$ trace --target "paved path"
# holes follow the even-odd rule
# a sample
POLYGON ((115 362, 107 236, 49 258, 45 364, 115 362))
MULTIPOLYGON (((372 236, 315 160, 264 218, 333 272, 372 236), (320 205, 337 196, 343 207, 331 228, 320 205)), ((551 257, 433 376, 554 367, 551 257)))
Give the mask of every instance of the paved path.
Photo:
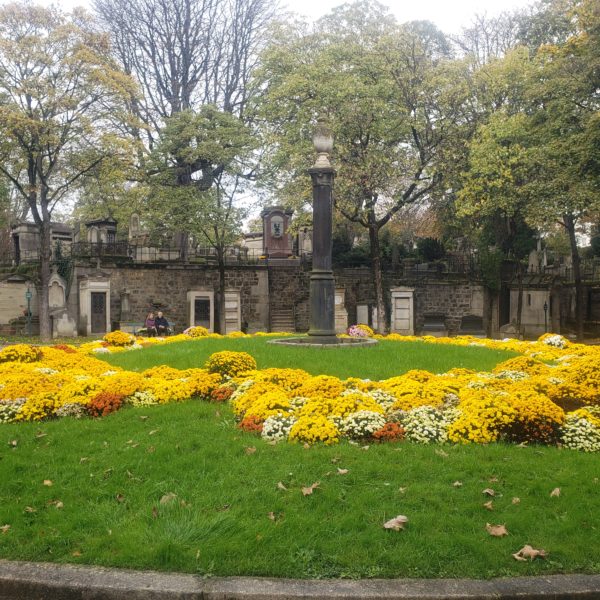
POLYGON ((410 579, 353 581, 345 580, 326 580, 322 581, 240 577, 215 578, 205 579, 192 575, 123 570, 42 563, 0 561, 0 600, 315 600, 319 599, 350 600, 481 600, 493 599, 514 600, 600 600, 600 575, 559 575, 543 577, 503 578, 486 581, 476 580, 422 580, 410 579))

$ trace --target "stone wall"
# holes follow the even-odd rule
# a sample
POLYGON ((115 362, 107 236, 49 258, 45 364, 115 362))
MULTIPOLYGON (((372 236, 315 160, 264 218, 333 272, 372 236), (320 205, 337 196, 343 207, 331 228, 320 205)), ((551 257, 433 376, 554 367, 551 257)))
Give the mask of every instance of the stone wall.
MULTIPOLYGON (((189 310, 187 296, 188 291, 197 290, 217 291, 218 287, 218 269, 201 265, 174 266, 168 265, 139 265, 112 267, 103 265, 100 270, 84 266, 76 266, 69 298, 69 307, 71 314, 78 309, 78 293, 80 282, 85 278, 108 276, 110 283, 110 319, 113 326, 122 320, 121 307, 121 297, 124 292, 128 293, 130 310, 126 320, 143 322, 149 310, 162 310, 169 321, 175 324, 176 330, 180 331, 189 326, 189 310)), ((226 288, 240 292, 241 312, 241 322, 247 325, 249 331, 265 330, 267 326, 268 306, 268 276, 267 269, 263 267, 228 267, 226 275, 226 288)))

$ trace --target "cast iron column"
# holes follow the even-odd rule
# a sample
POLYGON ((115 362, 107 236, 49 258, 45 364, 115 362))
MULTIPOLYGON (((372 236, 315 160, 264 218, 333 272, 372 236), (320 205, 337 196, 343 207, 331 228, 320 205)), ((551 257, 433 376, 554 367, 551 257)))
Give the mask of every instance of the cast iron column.
POLYGON ((318 156, 314 166, 308 171, 312 178, 313 194, 313 213, 312 270, 310 277, 310 326, 308 335, 320 342, 334 341, 336 336, 335 327, 335 286, 332 268, 332 191, 335 172, 330 163, 328 158, 333 146, 333 137, 323 121, 319 121, 313 139, 318 156))

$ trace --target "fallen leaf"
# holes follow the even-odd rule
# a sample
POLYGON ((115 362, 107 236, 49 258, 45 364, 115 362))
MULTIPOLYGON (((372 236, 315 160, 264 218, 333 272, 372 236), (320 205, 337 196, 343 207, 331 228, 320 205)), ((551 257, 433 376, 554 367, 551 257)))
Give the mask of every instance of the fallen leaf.
POLYGON ((561 491, 560 488, 556 487, 558 488, 554 488, 550 494, 550 497, 558 497, 561 495, 561 491))
POLYGON ((338 468, 337 471, 339 475, 344 475, 348 473, 350 471, 347 469, 338 468))
POLYGON ((172 492, 170 492, 162 496, 159 503, 163 505, 170 503, 176 499, 177 495, 172 492))
POLYGON ((369 445, 364 445, 366 446, 362 446, 361 449, 365 451, 368 451, 369 449, 369 445))
POLYGON ((334 457, 331 459, 331 463, 333 464, 337 464, 336 463, 340 462, 341 458, 339 457, 334 457))
POLYGON ((60 509, 64 508, 64 505, 62 501, 58 500, 54 502, 54 504, 56 509, 60 509))
POLYGON ((500 537, 508 535, 508 532, 505 525, 492 525, 486 522, 486 529, 488 533, 492 536, 496 537, 500 537))
POLYGON ((487 502, 482 505, 488 510, 492 511, 493 509, 493 500, 491 500, 487 502))
POLYGON ((245 453, 248 455, 254 454, 256 451, 256 447, 246 447, 245 449, 245 453))
POLYGON ((273 521, 277 520, 276 519, 275 513, 271 511, 271 512, 268 513, 268 518, 273 521))
POLYGON ((30 506, 26 506, 24 510, 24 512, 30 513, 34 513, 38 511, 34 508, 30 506))
POLYGON ((154 430, 149 431, 148 435, 152 435, 156 434, 159 430, 158 429, 154 429, 154 430))
POLYGON ((87 457, 83 457, 81 458, 80 459, 80 464, 82 464, 89 461, 90 459, 87 457))
POLYGON ((310 449, 310 444, 309 444, 305 442, 303 445, 303 448, 306 450, 310 449))
POLYGON ((402 530, 408 521, 407 517, 403 515, 399 515, 394 518, 384 523, 383 528, 398 531, 402 530))
POLYGON ((534 549, 531 545, 526 545, 517 552, 512 555, 516 560, 521 561, 525 561, 528 559, 532 561, 536 558, 546 558, 547 554, 544 550, 534 549))
POLYGON ((492 477, 488 480, 488 482, 493 483, 494 483, 498 482, 498 478, 494 476, 492 477))
POLYGON ((53 485, 53 482, 51 480, 47 479, 43 481, 43 485, 49 487, 53 485))
POLYGON ((39 439, 40 438, 47 436, 47 433, 41 432, 43 431, 39 431, 37 432, 35 437, 39 439))
POLYGON ((16 440, 13 440, 9 441, 8 445, 14 448, 15 446, 16 448, 18 444, 18 440, 14 439, 16 440))
POLYGON ((303 496, 307 496, 312 494, 314 490, 318 488, 320 484, 320 482, 316 482, 311 485, 307 487, 302 487, 301 489, 303 496))
POLYGON ((103 475, 104 479, 105 479, 109 478, 112 474, 113 470, 112 468, 109 468, 104 471, 103 470, 103 475))
POLYGON ((215 412, 215 417, 219 418, 220 416, 221 418, 221 412, 217 410, 215 412))
POLYGON ((278 489, 283 491, 287 491, 287 488, 281 481, 277 483, 277 487, 278 489))
POLYGON ((127 441, 126 444, 131 444, 133 443, 133 439, 131 439, 127 441))
POLYGON ((3 533, 1 534, 5 534, 10 530, 11 526, 12 525, 6 524, 2 526, 0 526, 0 531, 3 533))
POLYGON ((143 416, 139 416, 139 419, 143 421, 147 420, 148 418, 148 416, 146 415, 141 415, 143 416))
POLYGON ((81 552, 77 550, 73 552, 72 551, 72 556, 75 557, 79 557, 81 556, 81 552))
POLYGON ((513 497, 512 500, 512 504, 515 505, 520 503, 520 498, 516 497, 513 497))
POLYGON ((407 488, 408 487, 401 487, 398 489, 399 493, 404 494, 406 492, 407 488))
POLYGON ((230 504, 226 504, 216 509, 219 512, 224 512, 229 510, 231 505, 230 504))
POLYGON ((461 481, 455 481, 452 485, 457 488, 462 486, 463 485, 461 481))
POLYGON ((436 451, 435 449, 435 454, 441 457, 445 458, 449 456, 444 450, 438 449, 436 451))
POLYGON ((155 451, 155 447, 153 446, 149 446, 146 451, 148 452, 146 453, 153 453, 155 451))
POLYGON ((494 490, 490 488, 487 488, 482 491, 482 494, 493 497, 494 495, 495 497, 495 492, 494 490))
POLYGON ((152 516, 155 520, 158 516, 158 511, 156 506, 153 506, 152 511, 152 516))
POLYGON ((124 502, 125 498, 124 495, 119 493, 119 494, 116 495, 116 500, 120 503, 124 502))

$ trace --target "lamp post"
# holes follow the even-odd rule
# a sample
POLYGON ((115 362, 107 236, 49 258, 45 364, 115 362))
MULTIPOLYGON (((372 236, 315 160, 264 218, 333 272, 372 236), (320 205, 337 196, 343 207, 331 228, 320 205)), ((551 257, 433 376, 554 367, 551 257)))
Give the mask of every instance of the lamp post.
POLYGON ((28 285, 25 295, 27 302, 27 335, 31 337, 31 305, 32 293, 30 288, 28 285))
POLYGON ((544 314, 544 323, 545 333, 549 332, 548 331, 548 323, 547 319, 548 315, 548 305, 547 301, 545 301, 543 306, 544 314))
POLYGON ((334 307, 335 293, 335 286, 332 268, 332 191, 335 172, 328 159, 333 147, 333 136, 323 119, 319 119, 313 135, 313 142, 317 155, 316 163, 308 171, 312 179, 313 195, 313 212, 312 269, 310 277, 310 326, 307 335, 322 343, 332 342, 336 340, 334 307))

